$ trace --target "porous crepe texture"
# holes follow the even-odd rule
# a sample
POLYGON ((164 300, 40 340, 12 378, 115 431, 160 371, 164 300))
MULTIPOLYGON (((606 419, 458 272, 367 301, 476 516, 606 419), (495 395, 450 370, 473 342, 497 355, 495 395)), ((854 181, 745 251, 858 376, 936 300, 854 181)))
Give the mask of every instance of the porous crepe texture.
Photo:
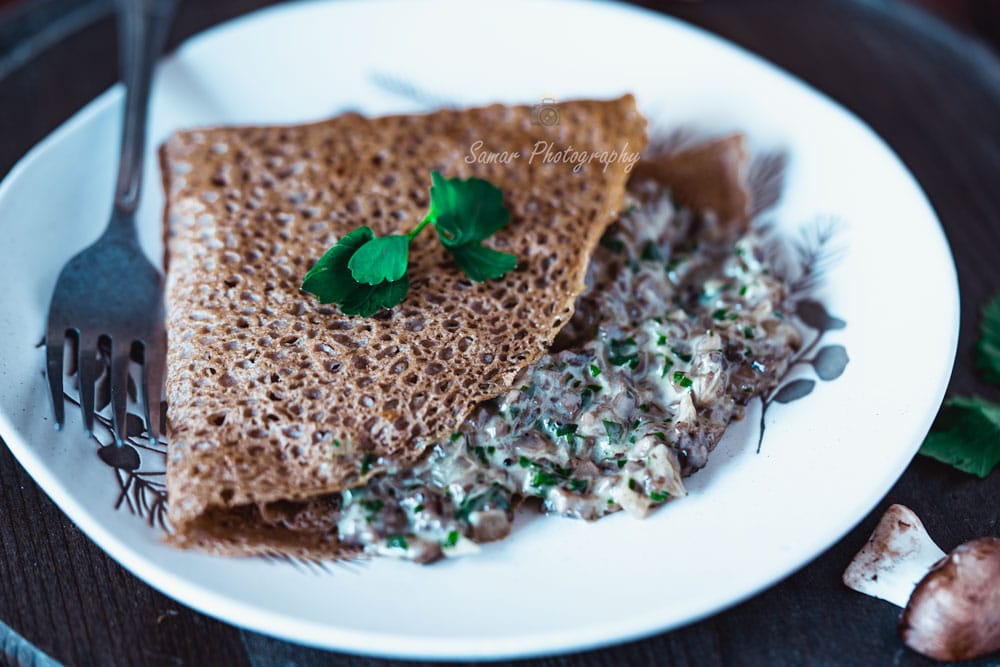
POLYGON ((517 372, 541 356, 572 313, 591 255, 603 231, 621 209, 628 162, 573 164, 528 159, 537 141, 548 141, 555 150, 640 152, 645 144, 645 123, 630 95, 616 100, 563 102, 557 125, 537 125, 530 106, 501 106, 374 118, 351 114, 312 124, 274 127, 224 127, 177 132, 160 151, 167 202, 166 223, 168 334, 166 389, 170 443, 167 471, 169 517, 177 544, 230 553, 278 552, 307 557, 335 557, 344 554, 329 530, 303 534, 287 526, 313 521, 325 494, 360 484, 382 469, 413 464, 428 445, 447 437, 477 403, 506 391, 517 372), (512 221, 485 244, 518 257, 518 268, 499 280, 476 284, 464 277, 429 229, 414 240, 410 253, 411 291, 402 305, 369 318, 343 316, 335 305, 322 305, 299 289, 304 274, 329 246, 358 225, 368 225, 379 235, 407 232, 426 215, 431 170, 453 177, 484 177, 502 190, 512 221), (519 153, 521 157, 479 165, 468 159, 477 140, 481 151, 519 153), (276 513, 287 518, 277 524, 263 516, 276 513))

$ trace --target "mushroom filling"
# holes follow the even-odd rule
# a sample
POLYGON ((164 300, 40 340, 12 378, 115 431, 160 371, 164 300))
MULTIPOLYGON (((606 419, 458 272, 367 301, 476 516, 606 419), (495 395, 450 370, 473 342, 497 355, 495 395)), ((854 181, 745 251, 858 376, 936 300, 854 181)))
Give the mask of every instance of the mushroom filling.
POLYGON ((648 188, 607 232, 588 269, 587 288, 579 297, 573 318, 561 332, 552 351, 520 374, 509 392, 478 407, 451 438, 435 445, 417 467, 387 471, 361 487, 341 492, 338 538, 370 552, 427 562, 468 550, 472 543, 500 539, 509 533, 515 506, 526 498, 538 498, 544 512, 592 520, 623 509, 638 517, 672 497, 685 495, 682 478, 700 469, 732 420, 741 418, 747 402, 772 390, 801 342, 798 330, 785 319, 787 292, 784 281, 769 268, 766 239, 752 229, 731 243, 706 243, 697 231, 713 221, 676 208, 666 194, 648 188))

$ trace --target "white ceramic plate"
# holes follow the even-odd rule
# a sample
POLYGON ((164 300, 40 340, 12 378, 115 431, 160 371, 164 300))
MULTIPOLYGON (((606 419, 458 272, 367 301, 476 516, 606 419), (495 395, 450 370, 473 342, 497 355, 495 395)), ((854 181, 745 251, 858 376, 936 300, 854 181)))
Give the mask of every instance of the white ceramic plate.
MULTIPOLYGON (((759 402, 726 436, 707 468, 690 479, 690 497, 668 504, 644 522, 617 515, 593 524, 555 518, 522 520, 510 539, 485 547, 480 555, 424 567, 387 560, 323 571, 257 559, 227 560, 173 550, 161 544, 161 532, 128 510, 157 502, 162 458, 144 451, 142 468, 130 475, 105 466, 72 411, 66 431, 52 431, 38 344, 56 274, 65 260, 96 237, 109 214, 123 91, 116 86, 92 102, 23 159, 0 186, 1 284, 6 286, 0 320, 0 433, 20 462, 73 521, 120 563, 155 588, 205 613, 261 632, 321 647, 392 656, 496 658, 581 649, 659 632, 711 614, 775 583, 834 543, 873 507, 905 469, 932 421, 950 374, 957 337, 958 297, 953 263, 939 224, 914 179, 880 139, 844 109, 752 55, 680 22, 615 4, 509 1, 489 5, 457 2, 324 2, 284 5, 227 23, 189 41, 161 67, 152 102, 150 149, 174 129, 205 124, 299 122, 354 109, 371 114, 420 110, 425 103, 389 90, 388 79, 461 104, 536 101, 544 97, 610 96, 632 90, 657 128, 691 124, 708 133, 744 129, 757 149, 784 149, 790 157, 785 194, 772 216, 787 234, 826 215, 842 221, 839 243, 846 251, 817 296, 847 327, 828 332, 822 343, 845 345, 851 362, 836 382, 818 382, 808 398, 770 409, 763 451, 755 454, 759 402), (130 492, 116 510, 124 483, 130 492)), ((147 187, 141 210, 141 233, 151 256, 158 258, 162 196, 152 151, 146 166, 147 187)), ((816 378, 807 364, 796 375, 816 378)))

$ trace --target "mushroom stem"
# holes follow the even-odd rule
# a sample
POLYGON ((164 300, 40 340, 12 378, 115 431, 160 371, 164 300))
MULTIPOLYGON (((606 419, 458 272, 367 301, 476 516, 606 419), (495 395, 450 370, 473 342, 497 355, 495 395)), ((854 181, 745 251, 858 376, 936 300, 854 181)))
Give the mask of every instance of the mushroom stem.
POLYGON ((906 506, 895 504, 888 508, 866 544, 858 553, 843 574, 843 582, 850 588, 859 592, 888 601, 900 607, 905 606, 917 584, 934 564, 946 555, 931 539, 923 524, 914 512, 906 506))

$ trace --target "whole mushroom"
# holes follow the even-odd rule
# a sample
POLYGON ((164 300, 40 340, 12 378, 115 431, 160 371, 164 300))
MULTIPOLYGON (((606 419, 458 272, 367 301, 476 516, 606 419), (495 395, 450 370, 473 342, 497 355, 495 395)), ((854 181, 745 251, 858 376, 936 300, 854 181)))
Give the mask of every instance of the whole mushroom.
POLYGON ((930 538, 917 515, 903 505, 891 505, 866 544, 855 557, 843 575, 843 582, 852 589, 905 607, 900 620, 900 633, 906 645, 923 655, 940 660, 951 661, 974 659, 1000 650, 1000 538, 988 537, 965 542, 946 556, 930 538))

